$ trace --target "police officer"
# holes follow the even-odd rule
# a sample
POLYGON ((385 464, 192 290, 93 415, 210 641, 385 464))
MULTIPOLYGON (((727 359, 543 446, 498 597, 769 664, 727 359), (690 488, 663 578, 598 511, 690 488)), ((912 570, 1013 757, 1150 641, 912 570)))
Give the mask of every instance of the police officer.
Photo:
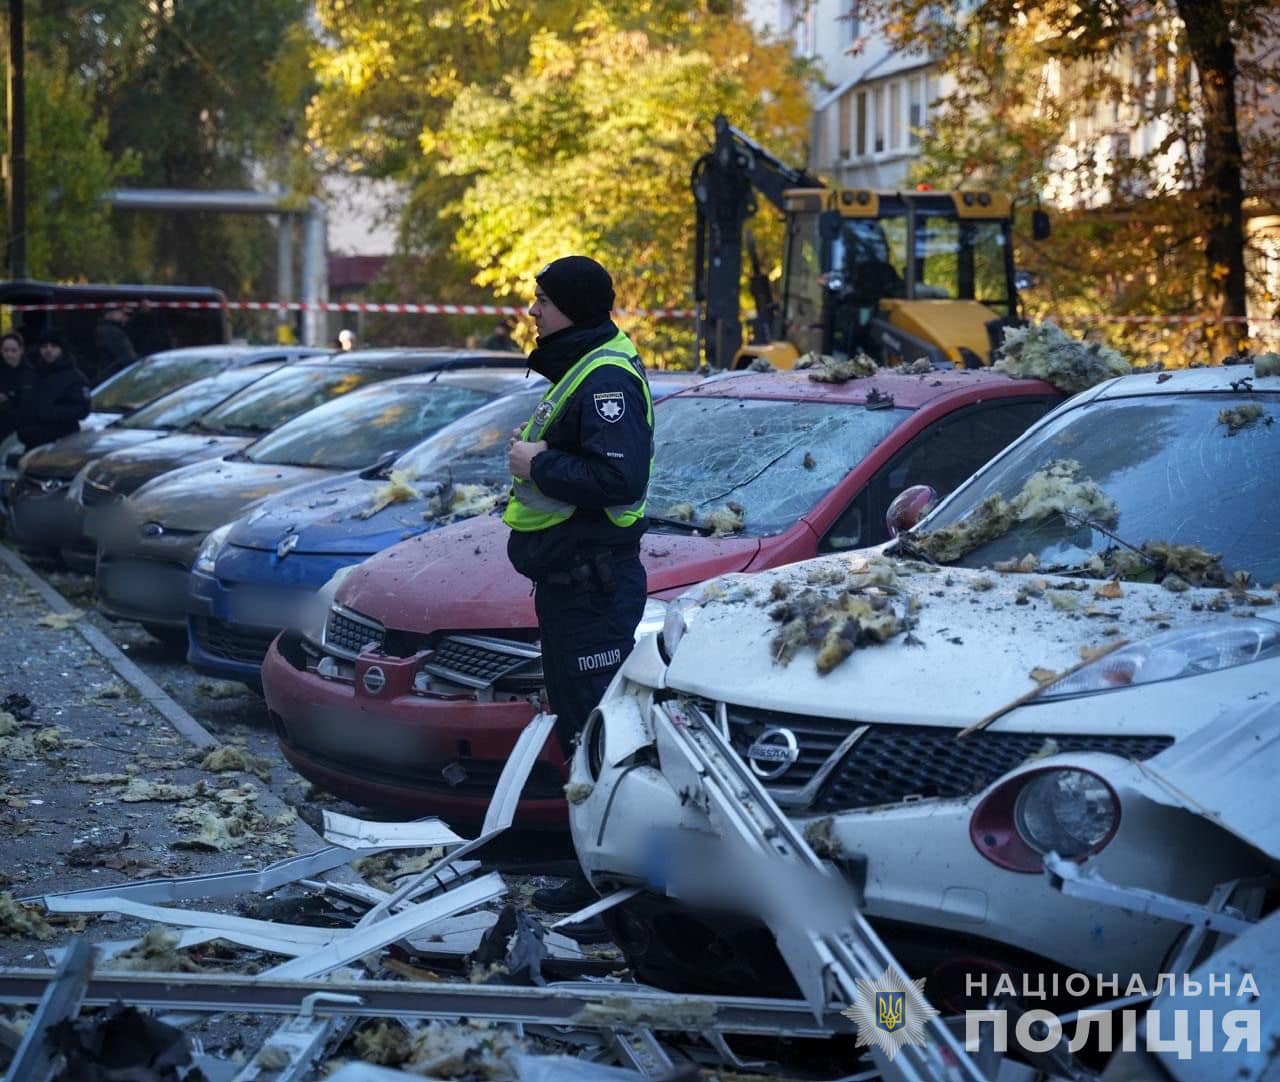
MULTIPOLYGON (((653 407, 645 372, 634 345, 609 318, 615 297, 612 280, 600 263, 583 256, 569 256, 551 262, 536 275, 535 303, 529 308, 539 334, 528 364, 552 383, 530 420, 515 435, 508 457, 514 485, 503 519, 511 529, 507 555, 517 571, 534 581, 545 685, 565 754, 632 646, 647 594, 645 571, 639 557, 639 540, 645 529, 645 499, 653 450, 653 407)), ((570 911, 596 897, 582 878, 558 890, 536 892, 535 905, 555 911, 570 911)))
POLYGON ((55 330, 47 330, 40 335, 36 364, 24 372, 22 385, 19 392, 16 428, 18 437, 27 449, 48 443, 79 430, 79 421, 90 414, 91 392, 86 380, 67 351, 62 337, 55 330))

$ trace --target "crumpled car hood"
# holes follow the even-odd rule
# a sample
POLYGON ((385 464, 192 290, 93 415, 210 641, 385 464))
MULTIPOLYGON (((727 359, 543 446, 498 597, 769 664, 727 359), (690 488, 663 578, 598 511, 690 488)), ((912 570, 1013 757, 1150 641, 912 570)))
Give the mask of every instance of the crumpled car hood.
POLYGON ((363 479, 357 472, 326 479, 274 497, 235 524, 228 538, 230 543, 248 548, 274 550, 282 538, 291 533, 299 537, 294 552, 324 554, 373 554, 407 538, 439 527, 440 521, 423 518, 430 501, 424 497, 390 504, 369 517, 359 516, 370 507, 375 494, 387 481, 363 479))
POLYGON ((34 477, 71 479, 88 462, 118 450, 159 440, 167 434, 164 430, 142 429, 107 428, 74 433, 46 446, 34 449, 23 458, 24 472, 34 477))
POLYGON ((227 455, 248 445, 252 440, 243 437, 182 434, 172 435, 102 457, 89 474, 95 482, 109 487, 115 492, 126 495, 134 492, 149 481, 175 469, 227 455))
POLYGON ((137 522, 159 522, 169 530, 207 532, 236 518, 255 502, 291 486, 321 477, 326 471, 313 468, 259 464, 246 461, 203 462, 165 474, 143 487, 123 504, 137 522))
MULTIPOLYGON (((505 553, 509 530, 497 515, 485 515, 410 539, 370 557, 351 574, 338 592, 338 601, 395 629, 427 633, 442 628, 465 629, 531 628, 536 626, 531 583, 512 568, 505 553)), ((645 536, 640 547, 650 595, 676 590, 713 576, 745 568, 759 549, 758 539, 710 538, 651 533, 645 536)))
MULTIPOLYGON (((680 691, 750 707, 850 720, 965 727, 1036 689, 1035 669, 1061 673, 1082 662, 1082 648, 1097 649, 1121 639, 1135 642, 1164 629, 1232 618, 1229 613, 1194 611, 1222 592, 1216 589, 1194 589, 1178 595, 1153 584, 1123 582, 1119 599, 1096 595, 1103 582, 1046 576, 897 563, 902 572, 897 584, 920 601, 910 641, 901 633, 883 643, 860 646, 824 676, 817 671, 815 648, 803 645, 786 665, 775 661, 775 639, 782 624, 769 615, 779 602, 771 590, 794 597, 825 569, 848 569, 867 559, 867 553, 848 553, 805 562, 730 583, 723 597, 705 604, 682 639, 666 674, 667 685, 680 691), (1049 585, 1044 596, 1018 600, 1019 591, 1038 580, 1049 585)), ((1249 615, 1280 619, 1274 606, 1249 610, 1249 615)))

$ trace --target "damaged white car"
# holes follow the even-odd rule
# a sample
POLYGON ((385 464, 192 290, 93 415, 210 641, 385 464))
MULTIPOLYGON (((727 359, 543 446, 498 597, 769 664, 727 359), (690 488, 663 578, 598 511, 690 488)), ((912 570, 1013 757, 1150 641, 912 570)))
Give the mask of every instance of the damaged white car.
POLYGON ((1218 883, 1272 870, 1268 858, 1213 821, 1114 781, 1117 766, 1132 762, 1159 770, 1160 755, 1231 707, 1280 697, 1280 377, 1258 377, 1248 365, 1126 377, 1105 383, 1060 406, 889 548, 828 556, 757 575, 716 579, 671 604, 663 635, 642 640, 589 722, 576 753, 569 794, 574 842, 595 888, 647 887, 610 914, 613 932, 641 979, 690 989, 764 988, 787 982, 767 930, 725 907, 692 909, 664 896, 673 852, 709 829, 684 773, 654 745, 653 712, 700 712, 719 726, 818 851, 844 871, 887 943, 913 976, 926 976, 933 1001, 959 1010, 976 975, 1070 972, 1155 978, 1185 932, 1182 923, 1066 897, 1051 887, 1043 869, 1046 853, 1085 863, 1108 881, 1203 904, 1218 883))

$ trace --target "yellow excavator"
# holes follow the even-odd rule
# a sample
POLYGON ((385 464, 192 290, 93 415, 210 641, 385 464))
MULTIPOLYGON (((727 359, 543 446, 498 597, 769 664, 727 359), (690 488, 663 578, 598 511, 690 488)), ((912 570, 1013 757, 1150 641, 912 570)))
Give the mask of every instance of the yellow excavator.
MULTIPOLYGON (((821 180, 778 159, 718 116, 714 149, 696 163, 691 180, 697 212, 695 289, 699 358, 713 368, 744 368, 760 357, 776 368, 791 368, 800 355, 811 352, 840 356, 863 351, 885 365, 908 364, 923 359, 938 368, 986 366, 1006 327, 1020 324, 1013 252, 1011 201, 1007 195, 984 191, 880 191, 827 188, 821 180), (757 208, 757 191, 784 214, 786 235, 780 300, 760 265, 747 223, 757 208), (752 262, 750 288, 757 307, 748 344, 743 344, 740 301, 743 248, 752 262)), ((1048 236, 1048 216, 1038 209, 1032 217, 1036 239, 1048 236)))

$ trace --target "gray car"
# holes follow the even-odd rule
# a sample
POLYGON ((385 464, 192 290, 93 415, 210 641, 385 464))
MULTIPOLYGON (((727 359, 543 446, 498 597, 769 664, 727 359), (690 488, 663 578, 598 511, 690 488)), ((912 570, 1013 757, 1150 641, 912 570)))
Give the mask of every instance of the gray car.
POLYGON ((518 369, 465 369, 407 377, 366 389, 308 412, 242 450, 213 462, 198 463, 157 478, 123 501, 99 529, 96 579, 99 607, 110 617, 137 620, 159 639, 185 640, 187 575, 206 535, 277 492, 331 475, 372 466, 421 441, 451 421, 524 384, 524 361, 517 357, 518 369))
MULTIPOLYGON (((328 351, 299 347, 209 345, 156 352, 135 362, 95 387, 92 392, 92 413, 80 423, 80 431, 50 446, 61 446, 69 439, 72 446, 92 446, 93 432, 113 425, 123 417, 164 396, 221 373, 247 366, 286 362, 309 356, 323 356, 328 351)), ((10 496, 18 477, 23 448, 15 433, 0 443, 0 511, 7 515, 10 496)), ((36 457, 32 475, 41 491, 50 492, 65 487, 87 458, 68 471, 65 462, 36 457)))

